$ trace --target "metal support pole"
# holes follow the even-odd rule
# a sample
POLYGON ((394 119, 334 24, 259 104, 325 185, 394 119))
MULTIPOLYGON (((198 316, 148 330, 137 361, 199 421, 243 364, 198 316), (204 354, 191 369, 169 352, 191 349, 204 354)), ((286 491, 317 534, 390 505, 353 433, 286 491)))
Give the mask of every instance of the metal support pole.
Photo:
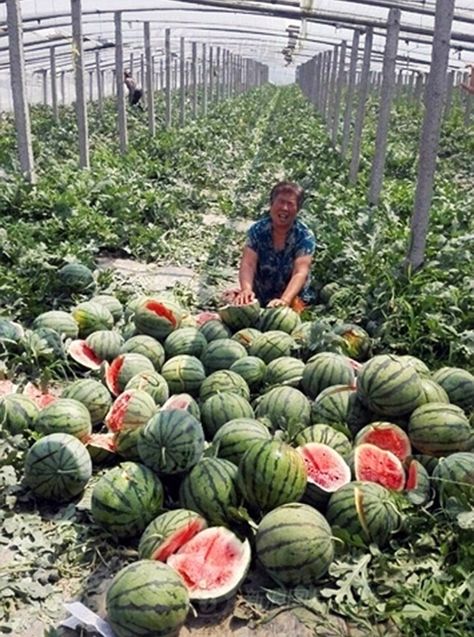
POLYGON ((103 112, 103 84, 101 71, 101 67, 100 52, 96 50, 95 59, 96 75, 97 89, 98 107, 99 115, 102 116, 103 112))
POLYGON ((125 103, 124 84, 123 46, 122 35, 122 14, 119 10, 114 13, 115 33, 115 60, 117 91, 117 110, 120 150, 121 154, 126 154, 128 144, 127 133, 127 116, 125 103))
POLYGON ((90 164, 89 153, 88 127, 87 112, 84 87, 83 37, 82 20, 82 0, 71 0, 72 38, 72 55, 75 77, 76 110, 79 138, 79 144, 80 164, 81 168, 88 168, 90 164))
POLYGON ((191 68, 192 74, 192 116, 194 120, 197 115, 197 43, 192 41, 192 64, 191 68))
POLYGON ((56 122, 59 122, 59 117, 57 89, 57 80, 56 63, 55 46, 50 47, 50 71, 51 91, 51 95, 53 116, 56 122))
POLYGON ((61 99, 61 103, 64 107, 66 101, 65 88, 65 72, 63 69, 60 73, 60 87, 61 99))
POLYGON ((354 131, 351 160, 349 172, 349 180, 352 185, 356 183, 360 165, 361 148, 366 106, 369 90, 369 83, 370 65, 373 41, 373 31, 372 27, 368 27, 366 32, 365 39, 364 53, 359 90, 359 99, 354 127, 354 131))
POLYGON ((415 271, 424 263, 425 250, 429 221, 429 215, 433 194, 434 180, 439 142, 442 116, 446 91, 449 51, 455 0, 436 0, 436 12, 432 50, 432 61, 425 94, 425 111, 419 149, 418 174, 414 208, 411 220, 411 232, 406 264, 415 271))
POLYGON ((182 127, 185 123, 185 94, 186 90, 185 83, 185 41, 183 36, 180 39, 180 102, 179 125, 182 127))
POLYGON ((48 105, 47 74, 47 70, 42 68, 41 72, 42 80, 42 101, 43 105, 47 106, 48 105))
POLYGON ((349 145, 350 129, 352 118, 352 113, 353 99, 356 77, 358 50, 359 50, 360 32, 356 29, 353 35, 351 55, 347 90, 346 95, 346 99, 342 140, 341 147, 341 154, 343 158, 345 158, 349 145))
POLYGON ((445 117, 449 117, 451 110, 453 98, 453 93, 455 77, 455 71, 451 70, 448 74, 447 89, 446 101, 444 115, 445 117))
POLYGON ((171 36, 169 27, 165 31, 165 66, 166 88, 166 93, 165 100, 166 104, 165 111, 165 123, 166 129, 170 127, 172 122, 171 101, 171 45, 170 40, 171 36))
POLYGON ((372 164, 370 185, 368 198, 370 205, 377 205, 381 194, 385 167, 385 159, 389 129, 391 109, 394 95, 396 78, 396 60, 400 27, 401 13, 399 9, 391 9, 389 13, 382 76, 382 85, 375 144, 375 150, 372 164))
POLYGON ((334 102, 334 112, 332 128, 332 143, 336 147, 340 120, 341 102, 342 90, 344 85, 345 71, 345 66, 347 46, 346 41, 342 41, 339 56, 339 65, 336 90, 334 102))
POLYGON ((216 79, 215 96, 216 102, 219 102, 221 98, 221 84, 220 80, 221 72, 221 47, 217 47, 216 54, 216 67, 215 65, 216 73, 216 79))
POLYGON ((209 71, 208 75, 209 79, 208 98, 208 102, 212 103, 214 96, 213 94, 214 88, 213 78, 214 72, 213 47, 211 45, 209 48, 209 71))
POLYGON ((153 80, 152 55, 151 41, 150 26, 150 22, 144 22, 144 40, 146 69, 146 95, 148 118, 148 128, 151 136, 155 136, 156 132, 156 127, 154 105, 153 80))
POLYGON ((208 87, 207 72, 208 74, 207 63, 207 48, 205 42, 202 45, 202 114, 205 116, 207 113, 207 108, 208 96, 207 91, 208 87))
POLYGON ((88 72, 89 82, 89 88, 88 92, 89 100, 91 103, 93 100, 93 70, 89 70, 88 72))

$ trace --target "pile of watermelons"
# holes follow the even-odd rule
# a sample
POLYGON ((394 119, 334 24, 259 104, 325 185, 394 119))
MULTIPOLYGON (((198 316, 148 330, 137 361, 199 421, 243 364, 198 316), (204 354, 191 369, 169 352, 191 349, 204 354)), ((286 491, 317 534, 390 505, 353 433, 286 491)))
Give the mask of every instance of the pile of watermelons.
MULTIPOLYGON (((118 540, 138 543, 139 560, 118 572, 107 593, 107 616, 118 637, 172 635, 185 621, 191 601, 220 602, 236 593, 252 561, 282 586, 311 585, 326 574, 335 554, 335 537, 348 533, 381 546, 400 529, 400 499, 435 508, 454 498, 466 510, 474 505, 474 376, 464 369, 445 367, 432 374, 423 362, 410 356, 372 355, 369 335, 355 325, 326 326, 320 322, 304 322, 288 307, 261 309, 257 303, 191 316, 176 301, 166 297, 133 299, 125 307, 112 295, 96 295, 68 310, 51 310, 38 316, 29 330, 8 319, 0 319, 0 345, 6 366, 24 350, 50 366, 56 360, 73 373, 58 393, 6 378, 1 383, 0 421, 3 434, 31 434, 33 442, 25 458, 24 483, 40 501, 69 501, 81 494, 97 466, 101 472, 92 490, 91 513, 93 520, 118 540)), ((59 273, 65 289, 81 291, 92 283, 84 267, 72 265, 59 273)))

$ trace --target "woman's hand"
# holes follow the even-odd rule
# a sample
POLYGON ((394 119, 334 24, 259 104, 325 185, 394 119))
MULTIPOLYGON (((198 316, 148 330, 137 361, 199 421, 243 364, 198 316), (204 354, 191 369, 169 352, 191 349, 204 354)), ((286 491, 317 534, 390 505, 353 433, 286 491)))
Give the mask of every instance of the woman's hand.
POLYGON ((255 293, 251 290, 240 290, 238 294, 234 298, 231 304, 238 305, 244 305, 250 303, 255 300, 255 293))
POLYGON ((289 306, 289 304, 285 299, 281 298, 275 298, 270 301, 267 305, 267 307, 271 308, 272 307, 285 306, 289 306))

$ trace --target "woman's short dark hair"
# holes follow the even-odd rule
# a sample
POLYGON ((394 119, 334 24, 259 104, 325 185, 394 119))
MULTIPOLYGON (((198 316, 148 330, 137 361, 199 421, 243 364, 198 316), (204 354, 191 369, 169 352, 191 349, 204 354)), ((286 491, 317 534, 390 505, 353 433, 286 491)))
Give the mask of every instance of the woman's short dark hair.
POLYGON ((304 198, 304 191, 302 187, 297 184, 293 182, 285 181, 281 181, 276 184, 272 189, 270 193, 270 204, 273 204, 274 200, 281 194, 285 194, 290 193, 295 195, 297 200, 297 206, 299 210, 302 205, 304 198))

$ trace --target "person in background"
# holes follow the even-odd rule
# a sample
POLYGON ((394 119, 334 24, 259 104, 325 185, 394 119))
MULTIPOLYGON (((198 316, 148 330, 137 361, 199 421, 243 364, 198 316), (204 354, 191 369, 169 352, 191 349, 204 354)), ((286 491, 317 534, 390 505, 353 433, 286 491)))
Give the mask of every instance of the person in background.
POLYGON ((468 65, 469 69, 470 67, 470 76, 468 82, 460 84, 461 88, 468 92, 469 94, 474 95, 474 64, 468 65))
POLYGON ((276 184, 271 190, 269 213, 252 225, 249 229, 240 264, 239 273, 240 288, 226 293, 227 301, 234 304, 245 304, 257 299, 263 307, 289 306, 300 312, 313 299, 309 285, 311 264, 316 244, 314 234, 304 222, 296 218, 303 202, 304 190, 294 182, 283 181, 276 184))
POLYGON ((137 87, 136 81, 134 80, 130 71, 124 71, 124 82, 128 90, 129 96, 129 102, 131 106, 137 106, 140 110, 144 110, 141 101, 143 94, 142 89, 137 87))

